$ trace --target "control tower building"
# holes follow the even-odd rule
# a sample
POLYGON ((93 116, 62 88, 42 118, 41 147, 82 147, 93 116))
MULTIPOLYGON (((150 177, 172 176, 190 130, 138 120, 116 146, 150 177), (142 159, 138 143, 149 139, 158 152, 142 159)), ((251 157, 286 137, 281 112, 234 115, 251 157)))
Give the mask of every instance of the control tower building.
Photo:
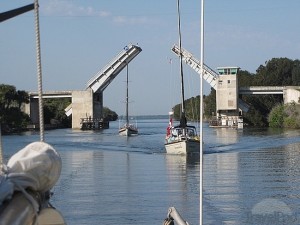
POLYGON ((217 126, 232 127, 237 127, 242 124, 240 117, 241 111, 239 108, 238 84, 238 78, 237 74, 239 70, 239 67, 219 67, 217 68, 219 75, 217 80, 216 91, 216 112, 217 120, 222 123, 217 126))

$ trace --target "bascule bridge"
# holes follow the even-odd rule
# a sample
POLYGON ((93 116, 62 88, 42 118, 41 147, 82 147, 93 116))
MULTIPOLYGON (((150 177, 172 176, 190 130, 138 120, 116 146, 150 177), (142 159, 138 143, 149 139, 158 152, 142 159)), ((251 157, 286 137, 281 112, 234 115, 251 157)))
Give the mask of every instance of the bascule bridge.
MULTIPOLYGON (((237 74, 239 70, 239 67, 217 67, 218 73, 204 64, 203 67, 203 78, 212 88, 216 90, 216 112, 215 119, 211 121, 211 126, 216 127, 234 127, 243 128, 243 120, 242 113, 249 111, 249 105, 241 99, 240 100, 239 95, 278 94, 283 96, 284 103, 294 102, 298 104, 300 103, 300 87, 290 86, 281 87, 273 86, 238 87, 238 78, 237 74)), ((172 50, 177 56, 181 55, 184 62, 199 74, 201 75, 201 66, 200 61, 196 59, 193 55, 183 48, 180 50, 178 46, 174 45, 172 50)))
MULTIPOLYGON (((101 70, 95 75, 87 82, 85 90, 75 91, 53 91, 43 93, 43 98, 71 98, 72 102, 65 110, 67 116, 72 115, 72 128, 77 129, 82 128, 82 123, 88 121, 92 123, 94 129, 101 128, 96 126, 102 126, 101 122, 103 117, 103 93, 106 88, 121 71, 143 50, 139 46, 130 44, 130 45, 124 47, 122 51, 111 61, 101 70)), ((30 104, 27 105, 25 110, 27 114, 29 114, 33 123, 38 123, 38 93, 33 92, 29 93, 30 99, 30 104)))

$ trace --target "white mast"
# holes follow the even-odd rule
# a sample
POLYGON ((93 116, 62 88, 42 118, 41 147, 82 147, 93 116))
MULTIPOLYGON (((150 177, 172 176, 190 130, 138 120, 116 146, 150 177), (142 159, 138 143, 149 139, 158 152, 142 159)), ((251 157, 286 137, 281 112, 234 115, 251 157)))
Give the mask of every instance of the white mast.
POLYGON ((199 224, 202 225, 203 223, 203 75, 204 55, 204 0, 201 0, 201 43, 200 50, 201 52, 200 57, 201 57, 200 61, 201 67, 200 86, 200 187, 199 189, 200 193, 199 206, 200 204, 199 211, 200 209, 199 216, 199 224))

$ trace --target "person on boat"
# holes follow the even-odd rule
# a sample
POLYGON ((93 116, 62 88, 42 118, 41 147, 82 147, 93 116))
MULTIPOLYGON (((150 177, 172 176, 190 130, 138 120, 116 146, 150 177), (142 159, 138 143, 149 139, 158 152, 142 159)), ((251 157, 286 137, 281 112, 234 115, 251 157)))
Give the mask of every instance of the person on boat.
POLYGON ((166 135, 166 139, 170 137, 171 136, 172 124, 172 118, 170 118, 169 123, 167 129, 166 135))
POLYGON ((168 138, 170 136, 171 132, 171 127, 169 126, 167 127, 166 138, 168 138))

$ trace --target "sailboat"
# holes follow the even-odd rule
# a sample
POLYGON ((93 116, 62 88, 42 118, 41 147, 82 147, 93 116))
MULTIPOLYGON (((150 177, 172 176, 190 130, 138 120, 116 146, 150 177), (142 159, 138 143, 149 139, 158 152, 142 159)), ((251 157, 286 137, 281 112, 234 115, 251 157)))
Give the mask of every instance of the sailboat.
POLYGON ((127 66, 126 83, 126 116, 126 120, 125 124, 121 127, 119 129, 119 134, 123 136, 127 136, 138 135, 138 130, 137 125, 130 123, 129 116, 129 102, 128 85, 128 64, 127 66))
MULTIPOLYGON (((204 71, 203 73, 204 61, 204 0, 201 0, 201 58, 200 65, 201 63, 200 91, 200 130, 199 153, 199 158, 200 162, 199 169, 199 179, 200 177, 199 184, 199 225, 203 225, 203 160, 203 107, 203 77, 204 71)), ((174 220, 177 224, 188 224, 181 216, 174 207, 170 207, 168 210, 168 214, 166 219, 164 220, 164 224, 174 224, 174 220)), ((179 11, 179 0, 177 0, 178 4, 178 13, 179 11)))
MULTIPOLYGON (((182 55, 180 54, 179 58, 180 62, 180 66, 181 88, 181 112, 180 123, 174 127, 173 122, 173 112, 169 113, 170 117, 169 124, 167 128, 167 133, 165 139, 165 149, 168 154, 180 154, 199 153, 200 149, 200 140, 197 134, 197 130, 195 126, 187 125, 187 121, 185 113, 185 109, 184 86, 184 81, 182 63, 182 55)), ((179 0, 177 1, 178 15, 178 21, 179 43, 179 49, 181 53, 181 38, 180 19, 179 0)))

